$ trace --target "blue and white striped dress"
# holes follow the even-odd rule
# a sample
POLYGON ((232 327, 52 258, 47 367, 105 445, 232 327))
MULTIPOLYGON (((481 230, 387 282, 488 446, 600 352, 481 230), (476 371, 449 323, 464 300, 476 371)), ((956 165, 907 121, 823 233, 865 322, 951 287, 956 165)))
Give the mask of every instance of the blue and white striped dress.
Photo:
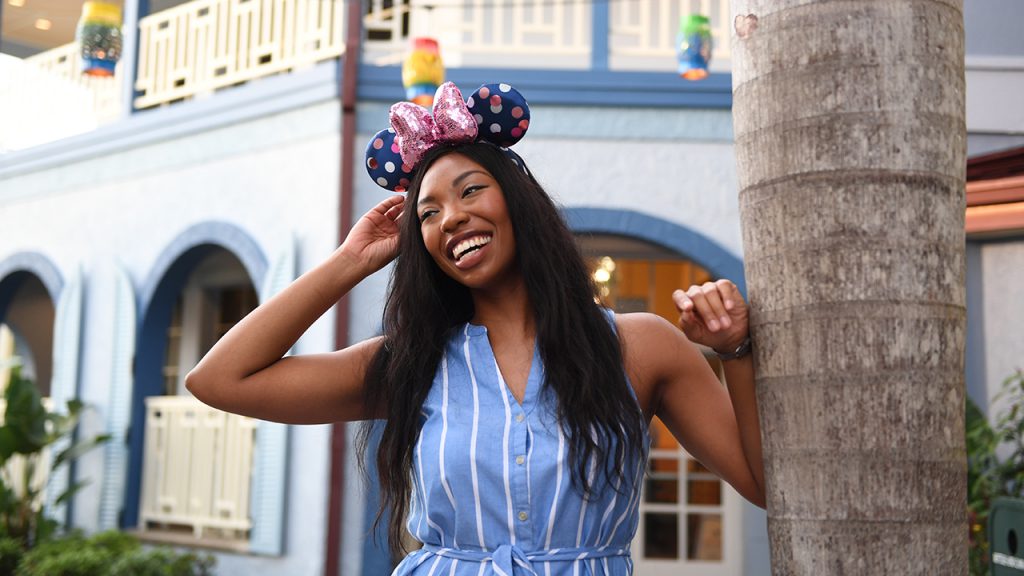
POLYGON ((408 529, 425 546, 405 558, 392 574, 424 576, 548 576, 627 575, 633 572, 628 549, 637 529, 641 483, 646 463, 648 439, 641 454, 613 454, 622 474, 613 480, 614 489, 589 467, 596 488, 588 501, 571 483, 572 466, 567 457, 568 442, 556 420, 556 398, 552 389, 541 390, 543 368, 536 348, 522 404, 509 391, 499 371, 485 327, 468 324, 448 343, 423 409, 424 420, 414 455, 414 484, 408 529))

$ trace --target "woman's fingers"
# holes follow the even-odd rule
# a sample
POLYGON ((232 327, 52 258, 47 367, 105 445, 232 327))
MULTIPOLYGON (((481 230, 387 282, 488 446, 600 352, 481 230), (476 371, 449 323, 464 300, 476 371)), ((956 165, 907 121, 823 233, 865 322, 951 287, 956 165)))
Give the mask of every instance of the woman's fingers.
POLYGON ((386 214, 394 207, 404 204, 405 196, 401 195, 395 195, 387 198, 379 203, 375 208, 375 210, 386 214))
POLYGON ((700 286, 693 286, 687 291, 687 295, 693 301, 696 312, 711 332, 717 332, 721 329, 727 328, 732 324, 724 307, 721 295, 716 284, 708 282, 700 286))
POLYGON ((742 302, 742 296, 734 283, 727 279, 720 279, 715 282, 722 299, 723 306, 726 311, 730 311, 735 307, 738 300, 742 302))

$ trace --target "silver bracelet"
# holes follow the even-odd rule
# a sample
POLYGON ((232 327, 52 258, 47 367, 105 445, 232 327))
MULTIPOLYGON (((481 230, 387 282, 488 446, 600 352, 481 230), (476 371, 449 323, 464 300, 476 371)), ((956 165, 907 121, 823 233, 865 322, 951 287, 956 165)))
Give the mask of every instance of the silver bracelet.
POLYGON ((727 361, 740 358, 750 353, 752 349, 752 341, 749 334, 734 351, 727 353, 722 353, 715 351, 718 358, 722 361, 727 361))

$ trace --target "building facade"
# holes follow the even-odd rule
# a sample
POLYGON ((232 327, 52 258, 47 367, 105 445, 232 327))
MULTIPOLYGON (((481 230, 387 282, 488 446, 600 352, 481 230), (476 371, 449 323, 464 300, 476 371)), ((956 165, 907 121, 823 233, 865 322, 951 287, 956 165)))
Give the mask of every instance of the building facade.
MULTIPOLYGON (((358 472, 354 423, 337 436, 330 426, 285 426, 226 415, 196 403, 183 387, 184 375, 221 334, 249 310, 332 253, 345 226, 385 196, 360 167, 366 141, 387 123, 388 106, 404 97, 399 65, 412 37, 428 34, 439 39, 449 76, 466 92, 485 82, 503 81, 517 87, 531 103, 533 124, 517 150, 563 209, 611 305, 622 311, 648 310, 671 318, 670 290, 710 278, 728 278, 743 286, 742 253, 732 143, 728 2, 720 1, 541 2, 364 0, 357 52, 347 42, 347 3, 310 0, 124 0, 124 54, 113 79, 80 79, 73 37, 49 40, 31 23, 50 18, 54 30, 77 18, 81 0, 54 1, 38 14, 29 0, 22 7, 4 6, 0 82, 0 315, 0 358, 15 356, 57 406, 74 396, 91 406, 81 433, 111 432, 116 442, 81 459, 71 477, 52 479, 55 487, 86 478, 92 481, 68 506, 50 510, 87 531, 115 528, 134 531, 147 541, 213 549, 222 574, 320 574, 371 575, 387 573, 390 561, 367 531, 375 513, 375 490, 358 472), (691 11, 711 15, 716 45, 709 78, 689 83, 674 74, 676 22, 691 11), (355 98, 345 103, 346 69, 354 75, 355 98), (341 169, 346 154, 355 168, 341 169)), ((755 575, 769 574, 765 515, 709 474, 666 435, 656 433, 634 553, 638 574, 755 575)), ((973 153, 988 153, 1024 140, 1024 122, 1006 89, 1024 82, 1024 48, 1003 39, 1007 18, 992 18, 987 6, 967 5, 969 141, 973 153)), ((339 313, 350 343, 378 333, 388 270, 364 280, 349 296, 347 306, 325 314, 296 344, 294 354, 324 352, 337 347, 339 313)), ((1022 13, 1013 0, 1001 0, 1002 9, 1022 13)))

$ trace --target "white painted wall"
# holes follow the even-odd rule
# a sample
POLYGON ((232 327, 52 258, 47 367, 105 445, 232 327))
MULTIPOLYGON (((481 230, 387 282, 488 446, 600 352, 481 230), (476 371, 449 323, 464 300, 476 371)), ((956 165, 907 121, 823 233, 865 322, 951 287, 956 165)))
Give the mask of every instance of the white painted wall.
MULTIPOLYGON (((329 254, 336 242, 338 120, 337 103, 325 103, 170 140, 100 158, 0 180, 0 259, 22 250, 39 251, 52 260, 66 278, 76 265, 83 267, 86 283, 80 398, 98 409, 83 422, 83 434, 102 432, 111 364, 114 265, 124 265, 137 288, 146 280, 163 249, 193 223, 222 220, 242 228, 255 240, 269 261, 293 234, 298 239, 298 269, 307 270, 329 254)), ((329 461, 329 426, 295 427, 291 437, 287 518, 286 556, 276 559, 219 553, 218 572, 224 574, 320 574, 322 567, 327 506, 327 468, 329 461)), ((94 479, 74 500, 74 524, 89 530, 96 529, 103 460, 99 450, 80 460, 77 475, 94 479)), ((328 351, 334 342, 331 315, 318 320, 296 346, 299 353, 328 351)))
POLYGON ((983 298, 984 302, 984 345, 986 385, 990 409, 989 414, 993 419, 1003 408, 1003 404, 992 401, 1002 387, 1002 382, 1016 371, 1024 369, 1024 332, 1020 328, 1024 321, 1024 301, 1019 296, 1020 286, 1024 285, 1024 240, 1017 239, 1013 241, 984 243, 981 248, 983 298))

